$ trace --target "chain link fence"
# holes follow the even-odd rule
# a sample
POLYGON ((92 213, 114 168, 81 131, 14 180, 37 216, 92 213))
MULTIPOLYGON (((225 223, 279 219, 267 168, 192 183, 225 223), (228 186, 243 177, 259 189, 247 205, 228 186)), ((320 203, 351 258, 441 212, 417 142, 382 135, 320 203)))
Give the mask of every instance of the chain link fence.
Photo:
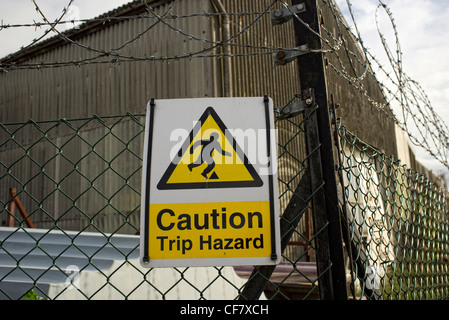
MULTIPOLYGON (((0 147, 1 224, 0 237, 0 293, 4 299, 21 299, 32 291, 47 299, 140 299, 147 296, 156 299, 177 299, 188 296, 203 299, 225 298, 230 299, 317 299, 320 295, 320 280, 324 275, 317 272, 317 237, 326 232, 326 226, 317 232, 312 203, 313 197, 319 190, 311 190, 308 161, 319 148, 306 148, 307 123, 312 112, 286 119, 277 118, 280 205, 281 209, 282 263, 276 267, 228 267, 198 268, 142 269, 138 262, 140 219, 141 158, 145 115, 129 115, 66 120, 1 124, 0 147), (97 277, 96 287, 85 287, 83 274, 97 277), (120 284, 122 271, 127 276, 128 288, 120 284), (105 257, 113 257, 114 263, 104 268, 105 257), (21 289, 21 294, 11 293, 9 284, 21 289), (49 289, 57 281, 59 289, 49 289), (86 242, 97 243, 97 247, 89 246, 86 242)), ((361 141, 340 124, 338 134, 341 154, 342 210, 345 247, 348 259, 347 267, 348 293, 355 299, 446 299, 449 295, 449 226, 447 212, 447 193, 434 185, 425 177, 414 172, 361 141)), ((321 267, 327 274, 332 266, 321 267)), ((289 104, 300 98, 298 94, 289 104)))
MULTIPOLYGON (((281 263, 266 274, 264 267, 236 267, 143 269, 138 263, 140 219, 140 196, 142 155, 145 115, 126 114, 121 116, 99 117, 80 119, 0 124, 0 223, 0 295, 2 299, 22 299, 30 296, 30 292, 47 299, 248 299, 316 299, 319 295, 319 284, 316 263, 316 250, 312 211, 310 204, 312 197, 307 171, 308 156, 305 141, 305 125, 303 115, 277 121, 279 165, 278 173, 280 198, 283 258, 281 263)), ((288 103, 292 103, 301 98, 298 94, 288 103)))
POLYGON ((344 203, 342 207, 347 220, 346 229, 349 243, 351 277, 350 290, 356 299, 419 300, 449 299, 449 234, 448 199, 446 191, 438 187, 422 174, 417 173, 361 141, 341 124, 337 130, 341 147, 342 168, 341 172, 344 192, 344 203))

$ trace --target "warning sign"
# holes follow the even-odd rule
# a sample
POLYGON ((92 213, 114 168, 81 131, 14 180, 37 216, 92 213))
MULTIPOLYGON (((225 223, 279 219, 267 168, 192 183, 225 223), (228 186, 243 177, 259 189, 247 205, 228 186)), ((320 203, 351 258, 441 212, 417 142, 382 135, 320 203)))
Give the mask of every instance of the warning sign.
POLYGON ((271 99, 265 98, 214 98, 167 100, 153 100, 148 104, 142 176, 141 235, 141 264, 145 267, 249 265, 259 265, 278 264, 280 256, 279 216, 276 165, 276 140, 271 99))
POLYGON ((178 152, 176 157, 171 163, 158 185, 158 189, 180 189, 203 188, 258 187, 262 186, 262 181, 252 165, 248 161, 247 157, 238 145, 233 137, 212 107, 208 107, 199 120, 178 152))

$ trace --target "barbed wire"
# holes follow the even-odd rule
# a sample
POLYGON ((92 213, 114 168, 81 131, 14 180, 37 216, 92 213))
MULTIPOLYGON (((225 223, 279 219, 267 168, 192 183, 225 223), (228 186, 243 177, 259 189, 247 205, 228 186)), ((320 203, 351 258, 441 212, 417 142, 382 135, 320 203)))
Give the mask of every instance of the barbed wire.
MULTIPOLYGON (((156 20, 159 18, 147 15, 139 14, 137 15, 111 16, 83 19, 76 19, 62 20, 58 22, 58 25, 70 24, 73 25, 86 24, 94 22, 108 23, 109 22, 133 20, 139 19, 144 20, 156 20)), ((255 11, 253 12, 231 12, 227 13, 219 12, 209 12, 186 14, 171 14, 164 17, 164 20, 174 20, 198 17, 211 17, 230 16, 234 17, 243 16, 251 16, 263 14, 265 12, 259 11, 255 11)), ((21 28, 33 28, 36 30, 39 28, 52 25, 53 23, 32 21, 32 23, 6 23, 2 20, 0 20, 0 31, 8 29, 21 28)))
MULTIPOLYGON (((269 40, 263 45, 251 43, 242 39, 247 33, 256 32, 255 27, 264 19, 269 19, 270 13, 277 4, 288 9, 290 4, 283 0, 276 0, 268 2, 264 9, 256 12, 196 12, 188 14, 176 14, 177 0, 170 2, 165 12, 159 13, 144 0, 139 2, 145 6, 145 12, 137 15, 110 16, 106 14, 92 19, 64 19, 74 0, 69 0, 56 20, 51 22, 35 0, 31 0, 42 21, 29 23, 5 24, 1 22, 0 31, 15 28, 45 28, 42 35, 34 39, 27 45, 21 48, 22 51, 32 49, 51 35, 86 52, 77 59, 63 61, 19 62, 14 60, 14 54, 4 58, 0 63, 0 72, 7 72, 12 70, 57 68, 73 66, 77 67, 93 64, 115 64, 144 61, 163 61, 202 58, 247 57, 261 55, 272 55, 283 50, 300 50, 296 48, 285 48, 274 45, 269 40), (60 31, 57 27, 67 24, 84 23, 76 29, 88 28, 90 23, 104 24, 138 19, 145 21, 144 27, 134 35, 112 48, 95 47, 91 44, 86 44, 73 36, 77 31, 60 31), (139 56, 127 53, 123 50, 139 40, 157 26, 164 26, 184 38, 201 44, 200 49, 169 55, 147 55, 139 56), (216 40, 194 34, 185 29, 176 26, 173 22, 179 19, 226 17, 250 17, 250 22, 225 39, 216 40), (216 50, 226 46, 236 49, 232 51, 216 50)), ((405 132, 413 144, 421 147, 449 169, 449 130, 441 117, 437 114, 422 87, 405 73, 403 66, 403 57, 396 25, 392 12, 386 4, 379 0, 374 15, 378 34, 386 55, 386 64, 374 56, 365 45, 351 1, 346 0, 346 5, 352 27, 350 27, 334 0, 320 0, 321 10, 327 8, 331 13, 336 25, 336 31, 329 30, 324 22, 320 26, 322 32, 317 32, 301 19, 300 14, 292 13, 293 17, 323 41, 323 49, 314 51, 325 54, 328 68, 355 88, 371 105, 391 119, 405 132), (384 11, 389 19, 395 40, 395 50, 391 49, 383 32, 379 16, 384 11), (364 81, 368 76, 377 80, 379 87, 382 91, 384 99, 379 101, 365 87, 364 81), (357 46, 350 49, 354 42, 357 46)))
MULTIPOLYGON (((31 43, 21 48, 21 50, 24 50, 33 46, 46 37, 52 30, 52 28, 51 27, 44 31, 44 32, 42 35, 32 40, 31 43)), ((53 25, 58 25, 68 11, 69 7, 72 5, 73 1, 74 0, 70 0, 67 6, 64 7, 60 16, 52 23, 50 23, 50 26, 53 25)), ((1 30, 4 28, 0 29, 1 30)))
MULTIPOLYGON (((449 169, 449 131, 447 126, 434 109, 423 88, 406 74, 403 67, 403 54, 401 48, 396 24, 392 13, 388 6, 380 0, 376 6, 375 17, 377 32, 385 52, 388 68, 368 50, 359 31, 352 4, 350 0, 346 0, 348 10, 354 27, 355 33, 349 27, 332 0, 321 0, 324 4, 330 8, 337 23, 354 37, 355 41, 359 46, 363 60, 355 53, 350 50, 346 44, 341 47, 346 53, 356 59, 348 59, 343 62, 336 51, 334 56, 338 58, 339 66, 330 63, 331 69, 346 80, 362 94, 373 106, 382 111, 396 123, 407 135, 411 143, 422 148, 449 169), (367 73, 371 74, 377 81, 384 94, 385 102, 378 101, 369 96, 368 92, 361 81, 367 73), (394 35, 396 49, 392 51, 384 34, 381 29, 379 15, 382 10, 386 13, 394 35), (364 73, 359 77, 350 75, 342 65, 349 62, 355 75, 357 67, 353 65, 353 61, 364 68, 364 73), (377 70, 381 75, 375 74, 373 70, 377 70)), ((325 30, 325 35, 332 35, 322 24, 321 28, 325 30)))
MULTIPOLYGON (((122 20, 149 18, 155 19, 156 21, 134 36, 119 46, 111 49, 101 48, 96 48, 90 45, 86 45, 72 39, 65 33, 59 31, 56 27, 59 23, 59 18, 56 23, 50 22, 38 5, 35 0, 32 0, 37 12, 39 13, 44 21, 43 25, 49 25, 50 29, 45 31, 44 35, 38 38, 38 41, 48 34, 49 30, 57 34, 57 36, 65 42, 70 43, 96 55, 88 58, 81 58, 77 60, 65 61, 30 63, 22 63, 18 64, 14 62, 0 64, 0 71, 5 71, 17 69, 36 69, 53 68, 71 66, 80 66, 88 64, 97 64, 145 61, 160 61, 196 58, 251 56, 272 54, 286 48, 233 43, 233 41, 248 31, 263 17, 269 14, 271 8, 277 1, 273 1, 264 11, 258 12, 220 13, 211 13, 205 12, 186 15, 181 15, 173 14, 172 11, 175 6, 176 1, 169 5, 168 9, 163 15, 158 15, 153 8, 143 1, 146 7, 146 15, 131 16, 127 19, 122 20), (178 34, 191 40, 195 40, 209 46, 197 51, 188 52, 181 54, 169 56, 140 56, 122 54, 118 52, 132 43, 142 38, 143 35, 160 23, 164 25, 178 34), (174 27, 168 20, 174 20, 181 18, 223 16, 223 15, 236 16, 255 16, 254 20, 247 26, 229 38, 218 41, 211 40, 207 38, 201 38, 193 34, 184 32, 182 29, 174 27), (210 52, 225 45, 235 47, 256 49, 254 52, 246 53, 225 53, 223 52, 211 53, 210 52), (106 57, 113 57, 109 59, 102 59, 106 57)), ((82 20, 87 22, 98 21, 109 22, 115 20, 108 17, 86 20, 82 20)), ((33 40, 31 44, 21 49, 26 49, 34 45, 37 42, 33 40)), ((68 6, 64 8, 62 17, 68 9, 68 6)), ((16 26, 24 26, 19 24, 16 26)))

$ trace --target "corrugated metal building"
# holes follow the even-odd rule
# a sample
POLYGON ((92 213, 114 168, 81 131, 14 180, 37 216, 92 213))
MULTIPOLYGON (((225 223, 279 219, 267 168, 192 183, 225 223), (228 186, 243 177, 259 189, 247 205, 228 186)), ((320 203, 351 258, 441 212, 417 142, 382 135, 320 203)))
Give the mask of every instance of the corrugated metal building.
MULTIPOLYGON (((211 0, 178 0, 172 9, 172 1, 149 1, 154 8, 154 14, 160 16, 167 15, 180 17, 160 23, 141 1, 135 1, 104 15, 108 17, 135 17, 130 19, 90 22, 65 33, 63 37, 57 36, 3 59, 2 64, 14 61, 17 66, 26 65, 31 67, 2 74, 0 109, 2 122, 15 122, 30 119, 37 120, 89 117, 95 114, 104 116, 130 113, 143 113, 150 98, 183 98, 225 96, 259 96, 267 93, 278 103, 283 104, 291 98, 293 92, 299 92, 294 64, 283 68, 273 68, 271 55, 257 55, 238 58, 198 58, 204 56, 212 56, 228 50, 230 54, 249 54, 260 51, 260 46, 275 47, 295 47, 290 25, 273 28, 267 15, 247 33, 242 30, 254 21, 255 14, 233 15, 228 34, 235 35, 241 32, 242 36, 235 39, 235 46, 220 46, 209 41, 221 41, 225 16, 209 16, 200 14, 206 12, 220 12, 211 0), (67 62, 68 67, 56 68, 45 68, 46 64, 67 62), (140 14, 147 18, 137 18, 140 14), (16 113, 18 107, 22 112, 16 113), (145 61, 135 61, 141 58, 145 61)), ((228 12, 264 13, 270 1, 252 2, 248 1, 222 1, 228 12)))
MULTIPOLYGON (((71 30, 4 58, 0 63, 16 66, 7 72, 0 73, 0 116, 3 123, 22 123, 30 119, 36 121, 89 118, 93 115, 105 116, 143 113, 149 99, 175 98, 270 96, 276 106, 283 106, 301 91, 296 63, 275 67, 271 53, 274 48, 294 48, 293 21, 273 27, 267 12, 281 7, 280 3, 270 1, 230 0, 153 0, 148 2, 152 9, 141 1, 135 1, 71 30), (230 38, 234 39, 227 45, 220 45, 220 41, 230 38), (171 17, 162 21, 159 17, 171 17)), ((52 227, 57 219, 58 226, 67 229, 97 228, 105 232, 135 233, 138 229, 140 177, 139 169, 143 135, 138 139, 132 139, 142 132, 143 117, 126 116, 118 122, 115 118, 108 119, 107 129, 102 120, 84 120, 24 126, 20 124, 8 127, 9 133, 21 132, 0 146, 1 157, 5 164, 1 169, 1 197, 6 204, 7 189, 20 181, 27 190, 21 196, 38 227, 52 227), (26 159, 17 163, 23 152, 22 146, 29 146, 26 159), (35 141, 36 135, 46 135, 43 141, 35 141), (73 127, 74 123, 80 124, 79 129, 73 127)), ((361 97, 355 89, 329 69, 328 74, 329 90, 341 106, 338 110, 348 128, 374 146, 394 155, 396 148, 393 123, 361 97)), ((290 182, 290 188, 294 188, 299 179, 300 164, 288 154, 305 155, 304 146, 294 124, 290 122, 278 122, 280 145, 289 142, 289 151, 280 160, 279 179, 290 182)), ((327 17, 328 29, 336 33, 339 29, 334 22, 333 13, 323 3, 323 15, 327 17)), ((367 89, 379 99, 383 98, 376 80, 366 77, 367 89)), ((280 184, 280 195, 288 192, 284 184, 280 184)), ((281 207, 286 205, 289 196, 283 196, 281 207)))

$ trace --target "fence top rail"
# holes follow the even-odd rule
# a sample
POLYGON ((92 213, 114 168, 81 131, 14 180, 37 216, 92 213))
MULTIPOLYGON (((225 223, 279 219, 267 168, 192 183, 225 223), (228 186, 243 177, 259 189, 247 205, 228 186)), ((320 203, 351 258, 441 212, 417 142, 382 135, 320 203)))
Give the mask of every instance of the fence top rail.
POLYGON ((69 118, 71 119, 64 118, 49 120, 42 120, 36 121, 32 119, 28 119, 27 121, 19 122, 0 122, 0 126, 12 126, 32 124, 49 124, 70 122, 87 121, 93 120, 98 119, 96 120, 111 119, 120 119, 128 117, 131 118, 144 117, 147 115, 140 113, 136 114, 128 113, 120 115, 106 115, 104 116, 94 115, 90 117, 74 118, 69 118))
POLYGON ((397 159, 393 156, 389 156, 372 146, 366 143, 353 133, 346 128, 342 123, 340 117, 337 121, 337 132, 340 139, 340 144, 342 147, 341 151, 344 157, 347 157, 344 148, 346 145, 351 151, 351 157, 355 150, 367 157, 368 161, 374 164, 378 162, 385 166, 397 168, 403 172, 407 177, 422 181, 422 183, 429 183, 434 187, 441 190, 443 192, 449 197, 449 191, 442 186, 438 186, 428 175, 434 174, 429 170, 428 174, 410 168, 405 164, 401 164, 401 160, 397 159))

